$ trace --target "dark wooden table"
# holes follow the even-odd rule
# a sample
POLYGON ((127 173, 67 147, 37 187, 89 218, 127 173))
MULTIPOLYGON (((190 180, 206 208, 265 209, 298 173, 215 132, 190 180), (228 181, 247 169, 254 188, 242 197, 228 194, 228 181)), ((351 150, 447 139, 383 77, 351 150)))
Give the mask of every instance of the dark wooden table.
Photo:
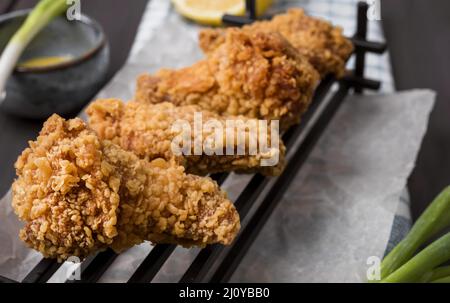
POLYGON ((394 76, 397 89, 402 90, 416 88, 431 88, 437 92, 437 102, 431 116, 428 130, 418 157, 417 164, 409 180, 409 187, 411 195, 413 216, 416 218, 428 204, 445 186, 450 185, 450 0, 435 0, 431 1, 421 0, 382 0, 382 16, 385 33, 391 53, 394 76))
MULTIPOLYGON (((432 88, 438 92, 437 103, 431 117, 430 126, 425 138, 416 167, 409 181, 409 185, 411 193, 413 214, 417 216, 435 195, 444 187, 450 183, 450 41, 450 0, 435 0, 431 1, 421 0, 382 0, 382 19, 392 58, 396 85, 398 89, 423 88, 432 88)), ((82 11, 96 19, 103 25, 111 46, 111 66, 109 72, 109 78, 123 65, 130 49, 147 0, 124 1, 120 0, 90 0, 82 2, 82 11)), ((27 144, 27 140, 34 139, 41 126, 43 121, 30 121, 8 116, 0 112, 0 197, 9 188, 14 176, 13 164, 17 156, 27 144)), ((14 9, 31 7, 35 2, 31 0, 17 0, 18 4, 14 9)), ((9 1, 0 1, 0 12, 6 7, 9 1)))

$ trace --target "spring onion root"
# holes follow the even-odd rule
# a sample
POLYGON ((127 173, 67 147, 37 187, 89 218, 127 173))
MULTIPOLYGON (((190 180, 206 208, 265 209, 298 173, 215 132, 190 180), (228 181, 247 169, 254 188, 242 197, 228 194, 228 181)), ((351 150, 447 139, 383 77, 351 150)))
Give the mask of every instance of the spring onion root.
MULTIPOLYGON (((408 261, 412 257, 419 247, 423 245, 427 241, 431 239, 431 237, 446 227, 450 225, 450 186, 442 191, 418 219, 407 236, 385 257, 381 264, 381 278, 384 279, 390 275, 408 261)), ((431 271, 433 268, 429 268, 431 271)))
MULTIPOLYGON (((57 16, 63 13, 67 8, 67 4, 66 0, 41 0, 28 16, 24 23, 7 44, 0 58, 0 97, 4 92, 7 80, 13 71, 20 57, 24 50, 34 37, 52 20, 57 16)), ((0 98, 1 103, 4 98, 0 98)))

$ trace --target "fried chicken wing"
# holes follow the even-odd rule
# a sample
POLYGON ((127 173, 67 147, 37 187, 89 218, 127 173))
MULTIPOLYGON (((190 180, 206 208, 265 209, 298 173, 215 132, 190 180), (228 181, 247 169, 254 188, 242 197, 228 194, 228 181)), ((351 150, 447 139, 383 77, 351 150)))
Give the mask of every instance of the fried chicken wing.
POLYGON ((186 174, 184 168, 173 162, 159 158, 150 162, 138 159, 133 153, 126 151, 109 141, 103 141, 79 119, 65 120, 54 114, 45 124, 38 138, 21 155, 16 162, 17 178, 13 185, 13 208, 20 219, 26 222, 25 226, 20 232, 21 239, 45 256, 63 260, 71 256, 85 257, 94 252, 110 247, 119 252, 145 240, 155 243, 174 243, 186 246, 196 245, 203 246, 210 243, 230 244, 240 227, 239 217, 233 205, 212 179, 186 174))
POLYGON ((192 66, 177 70, 163 69, 153 75, 144 74, 138 78, 135 98, 138 102, 159 103, 167 101, 177 105, 197 105, 204 109, 223 115, 243 115, 250 118, 270 120, 280 120, 280 127, 283 131, 293 124, 298 123, 301 115, 307 108, 319 80, 319 76, 313 67, 278 33, 247 31, 235 29, 224 30, 224 43, 210 53, 207 59, 198 62, 192 66))
POLYGON ((269 133, 260 136, 257 129, 259 121, 247 119, 243 117, 227 117, 228 121, 216 114, 208 111, 203 111, 197 106, 190 105, 177 107, 167 102, 156 104, 132 102, 125 103, 116 99, 103 99, 91 103, 86 111, 89 118, 89 125, 98 134, 100 138, 110 140, 126 150, 134 152, 138 157, 149 160, 161 157, 167 160, 175 159, 176 162, 185 167, 188 173, 203 175, 211 173, 236 171, 241 172, 260 172, 266 175, 279 175, 283 169, 285 147, 279 138, 279 134, 275 133, 275 143, 271 139, 270 127, 266 128, 269 133), (180 155, 181 147, 175 140, 183 136, 185 131, 189 136, 187 152, 180 155), (186 130, 182 128, 174 128, 176 123, 185 122, 188 126, 186 130), (203 127, 208 123, 217 123, 216 128, 209 128, 203 127), (234 121, 243 123, 241 128, 235 127, 234 121), (252 149, 250 149, 250 137, 254 138, 252 149), (241 136, 241 141, 237 140, 237 136, 241 136), (213 153, 217 147, 218 154, 213 153), (195 143, 198 147, 196 154, 195 143), (240 148, 243 152, 237 153, 240 148), (226 134, 231 134, 228 139, 226 134), (265 161, 270 165, 264 165, 265 161), (176 144, 175 148, 172 143, 176 144))
MULTIPOLYGON (((345 64, 353 50, 353 46, 351 42, 343 36, 341 27, 333 27, 330 23, 324 20, 307 16, 302 9, 289 9, 287 13, 274 16, 272 20, 255 22, 242 28, 246 31, 254 32, 255 31, 278 32, 286 38, 319 72, 323 76, 332 73, 339 77, 343 76, 345 72, 345 64)), ((207 53, 212 53, 225 42, 226 30, 222 29, 206 29, 201 31, 199 37, 200 47, 207 53)))

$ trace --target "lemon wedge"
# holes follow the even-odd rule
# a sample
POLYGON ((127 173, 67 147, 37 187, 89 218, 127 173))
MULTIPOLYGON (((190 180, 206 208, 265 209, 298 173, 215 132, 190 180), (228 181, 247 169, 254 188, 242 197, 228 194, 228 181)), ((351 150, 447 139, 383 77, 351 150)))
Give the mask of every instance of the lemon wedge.
MULTIPOLYGON (((176 10, 182 15, 187 18, 197 22, 198 23, 208 25, 222 25, 222 17, 224 14, 239 15, 245 15, 245 0, 172 0, 176 10)), ((257 0, 257 14, 260 15, 264 13, 272 3, 272 0, 257 0)))

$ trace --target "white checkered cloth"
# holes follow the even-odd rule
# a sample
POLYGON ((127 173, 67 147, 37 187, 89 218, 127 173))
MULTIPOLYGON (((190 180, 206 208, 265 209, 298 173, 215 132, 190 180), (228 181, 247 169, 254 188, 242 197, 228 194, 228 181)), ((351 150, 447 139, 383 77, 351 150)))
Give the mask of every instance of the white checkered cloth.
MULTIPOLYGON (((271 14, 285 10, 291 7, 302 7, 310 15, 320 17, 330 21, 334 24, 342 27, 346 36, 350 37, 355 33, 356 29, 357 0, 274 0, 274 4, 267 13, 271 14)), ((168 16, 172 11, 171 1, 165 0, 150 0, 141 22, 136 39, 131 52, 131 58, 144 47, 145 41, 149 41, 150 37, 155 34, 155 30, 160 24, 166 20, 168 16)), ((395 91, 393 80, 389 56, 388 52, 382 55, 372 54, 367 54, 366 61, 365 76, 382 82, 381 91, 387 93, 395 91)), ((387 248, 387 252, 391 249, 404 237, 411 227, 410 200, 407 190, 405 189, 394 220, 390 239, 387 248)), ((368 21, 368 40, 381 42, 384 41, 384 35, 382 30, 381 21, 368 21)), ((352 68, 354 62, 353 57, 348 63, 348 68, 352 68)))

